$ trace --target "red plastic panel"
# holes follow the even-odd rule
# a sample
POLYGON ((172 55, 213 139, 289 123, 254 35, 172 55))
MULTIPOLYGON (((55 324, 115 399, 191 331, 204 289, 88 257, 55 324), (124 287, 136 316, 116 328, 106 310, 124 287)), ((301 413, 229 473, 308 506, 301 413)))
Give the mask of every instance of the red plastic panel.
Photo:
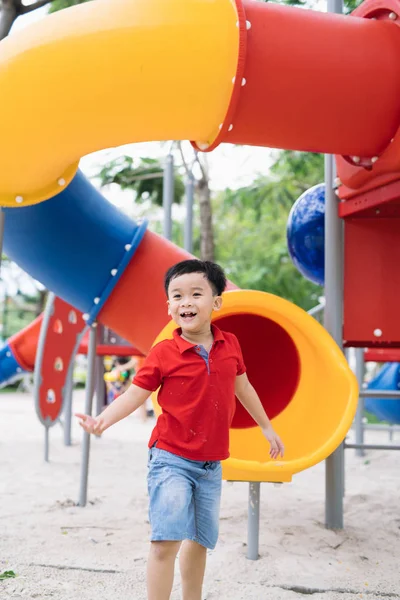
POLYGON ((62 390, 64 386, 68 368, 77 339, 78 334, 84 329, 85 325, 81 312, 57 297, 55 298, 53 314, 50 319, 42 360, 41 375, 42 379, 39 391, 39 408, 40 416, 43 421, 49 420, 53 422, 58 418, 62 409, 62 390))
POLYGON ((42 322, 43 315, 40 315, 30 324, 22 330, 9 338, 8 343, 17 361, 21 367, 27 371, 33 371, 35 362, 36 352, 38 339, 42 322))
POLYGON ((345 219, 345 269, 344 292, 344 328, 343 337, 346 345, 371 347, 400 346, 400 325, 399 310, 400 288, 400 218, 377 217, 345 219))
POLYGON ((397 99, 400 91, 400 74, 399 65, 400 41, 399 32, 393 22, 381 22, 290 8, 271 2, 264 3, 248 0, 243 3, 249 26, 247 41, 247 55, 244 76, 246 83, 241 92, 232 127, 224 137, 223 142, 326 152, 364 157, 380 155, 395 134, 399 124, 400 111, 397 99), (358 108, 349 111, 349 106, 358 108))
POLYGON ((365 351, 364 356, 364 362, 400 362, 400 348, 370 348, 365 351))

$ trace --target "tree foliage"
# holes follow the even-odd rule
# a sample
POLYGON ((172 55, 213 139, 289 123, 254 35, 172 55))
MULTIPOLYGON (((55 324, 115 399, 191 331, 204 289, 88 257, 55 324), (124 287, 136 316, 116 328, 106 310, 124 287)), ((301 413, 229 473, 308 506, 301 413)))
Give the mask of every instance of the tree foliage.
MULTIPOLYGON (((115 183, 123 189, 133 189, 136 193, 136 201, 140 203, 144 200, 150 199, 152 203, 158 206, 162 206, 163 198, 163 167, 158 159, 146 158, 136 159, 125 155, 110 162, 103 166, 98 175, 103 186, 115 183)), ((185 193, 185 188, 182 178, 179 174, 175 173, 174 192, 174 202, 180 203, 185 193)))
POLYGON ((272 168, 269 176, 257 180, 250 186, 235 190, 226 190, 217 197, 214 204, 216 249, 216 260, 224 266, 229 277, 241 287, 266 291, 287 299, 307 310, 318 303, 318 296, 322 294, 322 289, 303 278, 293 265, 289 257, 286 240, 286 225, 289 211, 295 200, 307 189, 323 179, 323 155, 286 151, 281 153, 272 168))
POLYGON ((50 5, 49 10, 50 13, 59 11, 60 10, 84 3, 90 1, 94 1, 92 0, 53 0, 50 5))

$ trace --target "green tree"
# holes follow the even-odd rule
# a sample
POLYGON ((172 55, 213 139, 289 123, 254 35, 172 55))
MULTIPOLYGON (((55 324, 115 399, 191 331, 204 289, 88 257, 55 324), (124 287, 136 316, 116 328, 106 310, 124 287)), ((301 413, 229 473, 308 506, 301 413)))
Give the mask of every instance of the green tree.
POLYGON ((53 0, 50 5, 49 10, 50 13, 54 12, 80 4, 93 0, 53 0))
POLYGON ((296 270, 289 257, 286 240, 286 225, 289 211, 295 200, 307 189, 323 180, 323 155, 286 151, 280 153, 268 177, 259 178, 250 186, 235 190, 225 190, 214 201, 216 252, 216 258, 224 267, 229 277, 241 287, 266 291, 287 299, 307 310, 318 303, 318 296, 322 294, 322 289, 307 280, 296 270))
MULTIPOLYGON (((150 199, 153 204, 157 206, 162 206, 163 198, 163 168, 159 159, 145 158, 135 159, 129 156, 125 155, 105 164, 98 175, 102 186, 108 185, 114 183, 118 185, 123 189, 131 189, 135 191, 136 195, 136 201, 140 203, 144 200, 150 199)), ((180 203, 185 193, 185 187, 180 175, 176 172, 174 184, 174 203, 180 203)))

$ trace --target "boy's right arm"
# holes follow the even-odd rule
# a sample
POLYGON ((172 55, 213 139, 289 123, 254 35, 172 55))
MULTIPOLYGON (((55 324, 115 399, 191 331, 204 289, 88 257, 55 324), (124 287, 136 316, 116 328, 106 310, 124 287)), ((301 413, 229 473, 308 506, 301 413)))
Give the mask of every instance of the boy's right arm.
POLYGON ((91 416, 79 413, 74 414, 80 419, 79 423, 86 432, 98 435, 101 435, 107 428, 126 417, 133 412, 143 404, 152 392, 139 387, 132 383, 129 388, 109 405, 96 419, 91 416))

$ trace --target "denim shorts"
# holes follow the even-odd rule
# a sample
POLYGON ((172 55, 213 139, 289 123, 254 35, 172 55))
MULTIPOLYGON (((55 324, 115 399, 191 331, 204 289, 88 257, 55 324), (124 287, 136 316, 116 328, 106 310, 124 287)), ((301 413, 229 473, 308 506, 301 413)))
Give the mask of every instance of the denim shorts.
POLYGON ((215 549, 218 537, 222 471, 220 461, 199 462, 187 459, 153 446, 149 451, 148 468, 149 516, 151 527, 151 541, 171 541, 192 540, 209 549, 215 549))

